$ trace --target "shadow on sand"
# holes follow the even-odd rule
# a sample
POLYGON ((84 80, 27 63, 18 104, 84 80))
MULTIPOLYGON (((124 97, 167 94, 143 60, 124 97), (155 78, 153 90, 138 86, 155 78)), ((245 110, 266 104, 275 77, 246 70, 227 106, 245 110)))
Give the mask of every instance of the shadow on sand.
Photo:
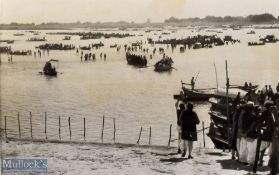
POLYGON ((181 162, 185 160, 187 160, 187 158, 169 158, 167 159, 160 159, 161 162, 167 162, 176 163, 181 162))
POLYGON ((151 152, 152 155, 159 156, 167 156, 178 155, 178 153, 169 153, 165 154, 153 152, 151 152))
MULTIPOLYGON (((238 170, 243 170, 249 172, 251 172, 253 168, 252 166, 245 166, 244 164, 237 161, 235 160, 227 159, 225 160, 217 160, 217 163, 220 163, 223 169, 238 170)), ((269 171, 269 167, 267 166, 258 166, 257 171, 260 172, 267 172, 269 171)))

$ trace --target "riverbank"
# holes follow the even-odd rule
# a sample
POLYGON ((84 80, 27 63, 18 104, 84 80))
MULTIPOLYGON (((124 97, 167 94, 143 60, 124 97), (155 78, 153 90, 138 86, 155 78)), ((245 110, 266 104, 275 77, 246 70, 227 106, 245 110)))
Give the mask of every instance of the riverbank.
MULTIPOLYGON (((193 175, 198 174, 224 174, 228 175, 239 174, 250 174, 252 169, 251 167, 242 165, 234 160, 230 160, 230 154, 214 149, 194 149, 193 154, 194 159, 181 158, 181 156, 176 153, 176 148, 160 147, 153 146, 151 147, 145 146, 118 144, 77 144, 55 143, 48 143, 24 141, 10 141, 7 143, 3 140, 1 153, 3 158, 42 158, 48 160, 48 174, 61 174, 74 175, 78 174, 82 175, 91 174, 160 174, 189 174, 193 175)), ((259 170, 257 174, 269 174, 269 169, 266 165, 257 169, 259 170)))

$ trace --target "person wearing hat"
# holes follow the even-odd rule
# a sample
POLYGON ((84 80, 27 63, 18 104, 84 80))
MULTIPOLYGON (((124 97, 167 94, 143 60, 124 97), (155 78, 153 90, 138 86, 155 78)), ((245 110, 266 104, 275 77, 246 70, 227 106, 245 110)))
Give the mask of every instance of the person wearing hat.
POLYGON ((239 117, 238 126, 238 133, 240 137, 239 142, 239 151, 238 149, 239 155, 239 161, 245 164, 249 164, 251 165, 254 163, 255 157, 257 137, 256 126, 256 117, 254 113, 253 114, 254 107, 254 103, 250 101, 248 101, 246 105, 244 110, 239 117))
POLYGON ((185 157, 187 149, 186 146, 187 144, 188 150, 188 159, 192 159, 193 158, 191 154, 193 147, 193 141, 197 141, 197 130, 196 125, 200 123, 199 119, 196 113, 196 112, 193 111, 193 104, 188 102, 187 109, 183 111, 180 115, 181 133, 183 149, 182 157, 185 157))
POLYGON ((175 104, 177 116, 177 124, 178 140, 178 154, 182 153, 181 152, 181 126, 179 118, 181 113, 185 110, 185 106, 184 103, 181 102, 179 105, 179 100, 177 100, 177 102, 175 104))

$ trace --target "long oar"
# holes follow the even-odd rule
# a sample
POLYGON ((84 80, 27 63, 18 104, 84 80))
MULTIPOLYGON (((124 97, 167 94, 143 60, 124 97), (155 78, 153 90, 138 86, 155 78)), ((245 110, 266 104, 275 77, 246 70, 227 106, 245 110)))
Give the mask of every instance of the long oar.
POLYGON ((200 72, 198 72, 195 78, 194 82, 196 82, 196 81, 198 77, 200 72))

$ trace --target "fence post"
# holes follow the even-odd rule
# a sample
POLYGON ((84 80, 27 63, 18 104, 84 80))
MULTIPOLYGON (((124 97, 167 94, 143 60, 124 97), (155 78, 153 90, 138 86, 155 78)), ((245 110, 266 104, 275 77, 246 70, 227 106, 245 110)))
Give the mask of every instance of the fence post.
POLYGON ((60 126, 61 128, 60 124, 61 126, 60 116, 59 114, 59 138, 61 141, 61 131, 60 126))
POLYGON ((69 116, 68 120, 69 126, 70 138, 71 141, 71 135, 72 137, 71 131, 71 127, 70 122, 71 118, 69 116))
POLYGON ((5 117, 5 133, 7 139, 7 128, 6 115, 5 117))
POLYGON ((47 113, 45 111, 45 133, 46 139, 48 139, 47 136, 47 113))
POLYGON ((105 119, 103 114, 103 119, 102 128, 101 139, 103 144, 103 136, 104 130, 104 126, 105 120, 104 122, 105 119))
POLYGON ((150 125, 149 136, 149 145, 151 145, 151 127, 150 125))
POLYGON ((33 140, 32 127, 32 113, 30 111, 30 127, 31 137, 33 140))
POLYGON ((113 118, 114 128, 114 133, 113 138, 115 144, 115 139, 116 131, 115 118, 113 118))
POLYGON ((204 121, 202 122, 203 134, 203 143, 205 149, 205 135, 204 131, 205 131, 204 125, 204 121))
POLYGON ((141 127, 138 140, 137 143, 138 145, 141 137, 142 130, 142 127, 141 127))
POLYGON ((86 120, 84 116, 84 141, 86 137, 86 120))
POLYGON ((170 146, 171 138, 172 128, 172 124, 170 124, 170 133, 169 137, 168 146, 170 146))
POLYGON ((19 138, 21 138, 21 129, 20 124, 19 111, 18 113, 18 124, 19 134, 19 138))

